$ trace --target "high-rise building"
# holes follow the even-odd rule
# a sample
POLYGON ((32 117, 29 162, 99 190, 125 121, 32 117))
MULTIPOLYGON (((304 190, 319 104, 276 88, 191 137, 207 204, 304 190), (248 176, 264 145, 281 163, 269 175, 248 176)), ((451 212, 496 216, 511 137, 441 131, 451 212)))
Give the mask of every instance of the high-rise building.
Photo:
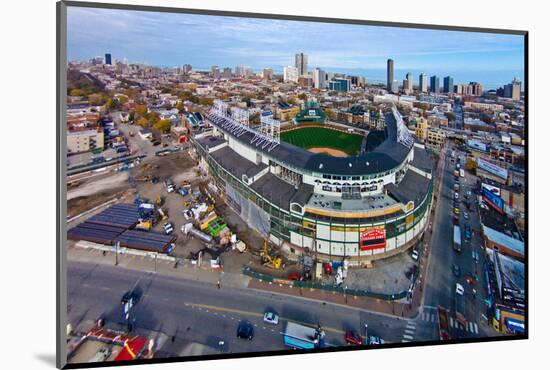
POLYGON ((468 86, 468 93, 467 95, 481 96, 483 93, 483 87, 480 83, 474 82, 470 82, 468 86))
POLYGON ((267 68, 263 69, 263 78, 267 80, 269 80, 273 79, 273 70, 270 68, 267 68))
POLYGON ((326 72, 320 69, 321 68, 316 68, 313 72, 313 83, 315 88, 320 89, 325 89, 326 87, 326 72))
POLYGON ((513 100, 520 100, 521 96, 521 82, 519 79, 515 78, 514 79, 511 83, 504 86, 504 91, 503 95, 505 98, 509 98, 513 100))
POLYGON ((298 72, 298 68, 290 66, 284 68, 283 72, 283 76, 284 82, 298 82, 298 78, 299 74, 298 72))
POLYGON ((182 67, 182 72, 185 74, 190 73, 192 70, 192 66, 189 64, 184 64, 182 67))
POLYGON ((254 76, 254 72, 253 72, 252 68, 249 67, 245 67, 244 70, 244 77, 246 78, 250 78, 254 76))
POLYGON ((449 76, 445 76, 447 77, 444 77, 444 81, 443 91, 446 93, 453 93, 454 89, 453 77, 449 76))
POLYGON ((108 65, 112 65, 112 60, 111 55, 110 53, 106 53, 105 55, 105 59, 104 63, 108 65))
POLYGON ((406 75, 406 77, 408 88, 406 91, 407 94, 409 94, 413 92, 413 74, 409 72, 406 75))
POLYGON ((211 69, 211 74, 213 79, 219 79, 220 77, 220 71, 218 67, 219 66, 212 66, 211 69))
POLYGON ((387 89, 388 91, 392 91, 392 86, 394 79, 394 63, 393 59, 388 59, 387 62, 387 89))
POLYGON ((391 86, 390 91, 395 94, 398 93, 399 89, 398 86, 398 82, 397 80, 393 80, 391 84, 391 86))
POLYGON ((295 68, 297 68, 299 76, 300 75, 305 75, 307 74, 308 62, 308 56, 303 53, 299 53, 295 55, 295 68))
POLYGON ((235 69, 235 75, 238 77, 244 77, 244 67, 242 66, 236 66, 235 69))
POLYGON ((427 92, 428 90, 428 81, 427 76, 423 73, 422 72, 419 76, 419 90, 422 92, 427 92))
POLYGON ((228 79, 232 77, 232 71, 230 67, 226 67, 223 69, 222 76, 222 77, 228 79))
POLYGON ((435 76, 431 76, 430 81, 430 92, 435 93, 439 93, 439 77, 435 76))
POLYGON ((346 92, 350 91, 351 87, 351 79, 341 78, 336 78, 329 82, 329 89, 337 91, 346 92))

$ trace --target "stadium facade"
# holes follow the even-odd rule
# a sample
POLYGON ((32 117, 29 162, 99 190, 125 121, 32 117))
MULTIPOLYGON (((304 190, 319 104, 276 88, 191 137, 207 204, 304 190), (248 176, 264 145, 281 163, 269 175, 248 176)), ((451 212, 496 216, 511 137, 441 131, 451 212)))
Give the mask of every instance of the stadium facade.
POLYGON ((321 260, 349 257, 350 262, 363 263, 397 254, 408 249, 417 242, 425 230, 432 203, 433 183, 432 174, 433 162, 423 146, 415 142, 405 126, 400 115, 395 108, 384 115, 387 139, 373 150, 358 156, 338 157, 311 152, 284 142, 256 141, 258 133, 247 127, 239 129, 239 124, 228 115, 213 110, 205 116, 214 128, 208 133, 195 135, 191 140, 201 168, 209 174, 226 201, 252 227, 281 247, 285 253, 300 255, 306 247, 321 260))

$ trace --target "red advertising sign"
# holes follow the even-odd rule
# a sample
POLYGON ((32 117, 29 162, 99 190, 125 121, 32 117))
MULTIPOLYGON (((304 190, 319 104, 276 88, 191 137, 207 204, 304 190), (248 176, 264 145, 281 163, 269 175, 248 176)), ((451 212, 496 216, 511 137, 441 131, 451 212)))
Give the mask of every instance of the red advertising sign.
POLYGON ((376 249, 381 249, 385 248, 386 244, 386 234, 384 228, 373 228, 365 231, 361 233, 360 246, 360 250, 364 251, 376 249))

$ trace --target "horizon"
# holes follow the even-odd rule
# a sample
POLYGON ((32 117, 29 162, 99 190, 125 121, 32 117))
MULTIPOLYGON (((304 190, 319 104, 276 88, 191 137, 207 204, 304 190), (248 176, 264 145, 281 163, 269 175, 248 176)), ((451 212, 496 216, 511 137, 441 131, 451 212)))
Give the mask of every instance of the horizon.
POLYGON ((294 54, 302 52, 308 56, 308 71, 318 67, 328 72, 354 74, 375 82, 384 82, 387 58, 395 61, 394 78, 401 84, 407 72, 414 73, 415 85, 421 72, 429 76, 436 75, 442 78, 448 75, 452 76, 455 84, 466 84, 473 80, 491 89, 510 83, 515 76, 524 82, 524 39, 522 35, 495 34, 475 32, 431 30, 399 27, 359 25, 219 16, 109 9, 68 7, 67 42, 68 60, 87 60, 109 52, 118 62, 126 58, 132 62, 168 68, 190 63, 195 70, 207 70, 214 65, 234 68, 238 65, 248 66, 256 71, 271 67, 276 72, 287 66, 294 66, 294 54))

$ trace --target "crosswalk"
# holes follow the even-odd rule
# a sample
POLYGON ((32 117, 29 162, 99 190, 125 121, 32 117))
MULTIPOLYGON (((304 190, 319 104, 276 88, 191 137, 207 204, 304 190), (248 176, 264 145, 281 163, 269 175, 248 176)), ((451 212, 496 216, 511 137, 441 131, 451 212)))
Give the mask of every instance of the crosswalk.
MULTIPOLYGON (((460 330, 462 330, 476 334, 479 334, 479 328, 477 323, 473 322, 467 322, 465 326, 452 317, 449 318, 449 323, 451 327, 460 330)), ((435 323, 437 322, 437 312, 429 311, 425 311, 427 312, 422 312, 421 319, 423 321, 435 323)))
POLYGON ((416 323, 412 321, 409 321, 406 326, 405 330, 403 334, 402 341, 403 343, 410 342, 414 339, 414 337, 416 330, 416 323))

